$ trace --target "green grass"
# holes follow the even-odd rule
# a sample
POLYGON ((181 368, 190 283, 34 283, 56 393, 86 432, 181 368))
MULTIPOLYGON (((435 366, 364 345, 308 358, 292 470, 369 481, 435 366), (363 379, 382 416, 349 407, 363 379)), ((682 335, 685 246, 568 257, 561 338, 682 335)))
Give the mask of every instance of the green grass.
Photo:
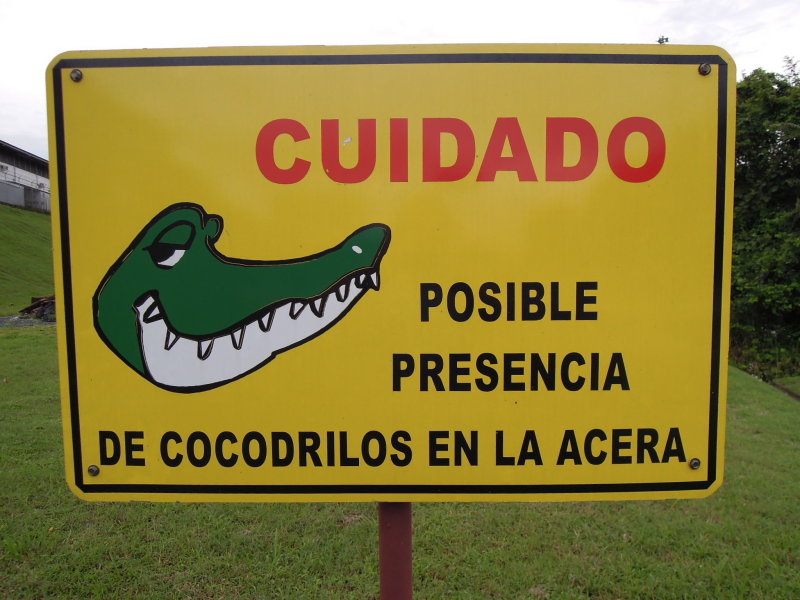
MULTIPOLYGON (((163 504, 83 503, 71 495, 64 482, 53 328, 0 329, 0 598, 201 598, 369 599, 378 597, 376 505, 372 504, 163 504)), ((800 599, 800 433, 800 403, 736 369, 730 376, 726 482, 710 499, 691 501, 531 504, 415 504, 414 597, 422 599, 688 598, 800 599)))
POLYGON ((791 377, 787 377, 776 379, 775 383, 795 393, 796 394, 800 395, 800 376, 795 376, 791 377))
POLYGON ((43 296, 52 294, 54 289, 52 266, 50 216, 0 204, 0 316, 13 315, 29 304, 32 296, 43 296))

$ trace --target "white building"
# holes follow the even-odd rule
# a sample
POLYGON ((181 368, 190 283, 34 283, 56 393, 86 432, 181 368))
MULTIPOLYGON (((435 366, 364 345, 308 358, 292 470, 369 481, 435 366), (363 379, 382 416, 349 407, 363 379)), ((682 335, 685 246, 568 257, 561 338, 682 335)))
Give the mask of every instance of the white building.
POLYGON ((50 213, 50 192, 49 169, 48 161, 26 151, 0 140, 0 203, 21 207, 41 212, 50 213))

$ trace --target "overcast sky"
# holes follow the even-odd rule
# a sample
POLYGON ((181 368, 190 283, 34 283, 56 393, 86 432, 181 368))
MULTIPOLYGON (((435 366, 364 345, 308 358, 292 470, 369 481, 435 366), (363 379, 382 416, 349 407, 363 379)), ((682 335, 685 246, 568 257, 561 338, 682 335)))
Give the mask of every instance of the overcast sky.
POLYGON ((0 0, 0 54, 3 66, 0 81, 0 139, 47 158, 45 70, 53 56, 68 50, 225 46, 314 45, 440 43, 655 43, 662 34, 673 44, 710 44, 722 47, 734 57, 739 76, 758 67, 782 73, 784 55, 800 59, 800 8, 797 0, 480 0, 401 0, 397 2, 373 0, 244 1, 240 0, 196 1, 141 0, 124 4, 107 0, 0 0))

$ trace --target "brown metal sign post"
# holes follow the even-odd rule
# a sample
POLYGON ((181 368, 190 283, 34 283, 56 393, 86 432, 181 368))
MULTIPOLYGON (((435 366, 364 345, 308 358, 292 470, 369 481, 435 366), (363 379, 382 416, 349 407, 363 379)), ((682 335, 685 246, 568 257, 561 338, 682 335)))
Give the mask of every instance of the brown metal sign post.
POLYGON ((410 502, 380 502, 379 507, 379 558, 380 580, 380 600, 412 600, 412 510, 410 502))

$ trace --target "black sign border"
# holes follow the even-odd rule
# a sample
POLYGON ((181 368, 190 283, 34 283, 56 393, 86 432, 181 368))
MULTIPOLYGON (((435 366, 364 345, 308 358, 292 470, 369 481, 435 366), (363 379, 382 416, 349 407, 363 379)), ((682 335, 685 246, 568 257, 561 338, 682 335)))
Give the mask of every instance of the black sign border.
POLYGON ((521 494, 582 494, 680 491, 709 489, 717 479, 717 460, 722 319, 725 232, 728 96, 728 62, 719 55, 708 55, 553 53, 454 53, 224 56, 180 56, 64 58, 52 67, 52 78, 57 161, 58 200, 59 206, 64 314, 73 459, 75 486, 85 494, 250 494, 254 495, 377 494, 521 494), (64 69, 211 66, 373 65, 392 64, 510 64, 547 64, 718 65, 718 83, 716 198, 709 426, 709 441, 706 480, 641 483, 589 484, 441 485, 436 484, 394 485, 221 485, 143 484, 90 484, 85 481, 82 457, 74 326, 71 259, 69 237, 68 189, 62 79, 64 69))

